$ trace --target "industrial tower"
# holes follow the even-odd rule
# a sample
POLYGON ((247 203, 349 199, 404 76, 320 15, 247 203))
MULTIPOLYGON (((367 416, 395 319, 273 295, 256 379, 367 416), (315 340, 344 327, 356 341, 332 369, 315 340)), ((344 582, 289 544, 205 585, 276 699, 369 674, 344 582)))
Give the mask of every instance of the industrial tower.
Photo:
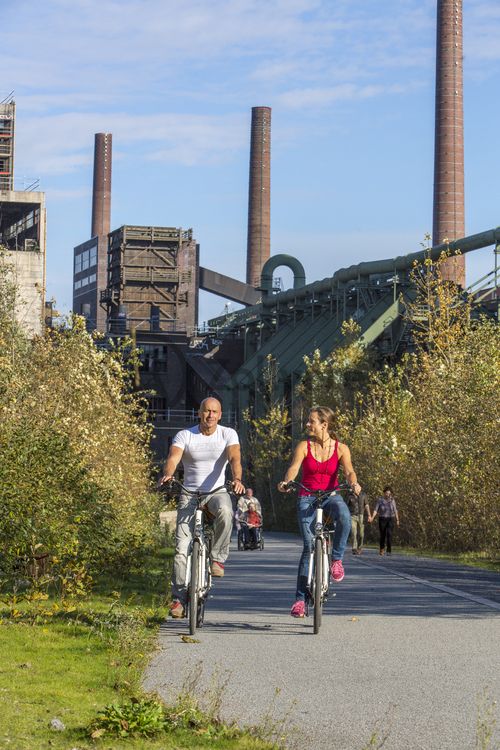
MULTIPOLYGON (((463 122, 463 45, 462 0, 437 0, 436 80, 435 103, 435 151, 434 174, 433 241, 433 246, 437 246, 446 240, 452 241, 465 236, 464 204, 464 145, 463 122)), ((447 260, 443 266, 443 276, 465 288, 465 257, 457 256, 447 260)))

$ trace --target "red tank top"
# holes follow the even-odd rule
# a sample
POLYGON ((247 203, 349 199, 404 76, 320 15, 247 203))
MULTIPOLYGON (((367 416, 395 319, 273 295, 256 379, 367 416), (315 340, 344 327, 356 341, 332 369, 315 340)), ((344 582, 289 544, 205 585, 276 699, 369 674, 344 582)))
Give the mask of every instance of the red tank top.
MULTIPOLYGON (((302 464, 302 484, 312 490, 334 490, 338 484, 337 477, 339 468, 338 447, 338 440, 336 440, 333 452, 330 458, 322 462, 317 461, 312 454, 310 441, 308 439, 307 444, 307 454, 302 464)), ((300 496, 308 495, 304 490, 300 490, 300 496)))

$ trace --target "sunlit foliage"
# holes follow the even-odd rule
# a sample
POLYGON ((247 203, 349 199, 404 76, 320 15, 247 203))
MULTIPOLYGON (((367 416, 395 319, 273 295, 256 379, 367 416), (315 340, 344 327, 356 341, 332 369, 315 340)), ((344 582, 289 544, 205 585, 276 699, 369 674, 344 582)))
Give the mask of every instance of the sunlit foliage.
POLYGON ((440 268, 443 258, 435 263, 429 259, 413 269, 418 296, 407 312, 413 331, 415 351, 395 366, 373 371, 366 381, 365 359, 347 386, 362 383, 350 399, 343 396, 346 380, 338 378, 338 363, 345 355, 344 350, 322 362, 316 357, 308 361, 305 382, 309 391, 337 410, 340 438, 349 444, 359 478, 372 497, 376 497, 387 483, 394 487, 399 503, 401 522, 400 538, 417 545, 456 551, 500 549, 500 333, 497 323, 487 319, 474 320, 471 316, 471 300, 457 294, 456 288, 441 278, 440 268))
POLYGON ((263 416, 253 416, 247 411, 243 416, 247 426, 246 450, 249 474, 255 487, 255 491, 268 515, 267 524, 286 524, 286 519, 291 516, 289 498, 277 494, 276 485, 283 477, 286 464, 289 459, 291 440, 289 432, 290 424, 290 417, 282 399, 276 398, 275 391, 277 362, 269 354, 264 371, 264 388, 263 397, 266 409, 263 416))
POLYGON ((5 265, 0 271, 0 362, 2 369, 0 384, 0 577, 11 582, 18 577, 69 584, 68 576, 90 579, 91 575, 109 565, 130 566, 138 553, 154 540, 156 518, 156 500, 149 490, 149 431, 142 402, 131 390, 131 369, 124 354, 130 355, 130 346, 116 349, 98 348, 94 337, 86 331, 83 319, 76 317, 60 328, 28 342, 13 323, 8 270, 5 265))

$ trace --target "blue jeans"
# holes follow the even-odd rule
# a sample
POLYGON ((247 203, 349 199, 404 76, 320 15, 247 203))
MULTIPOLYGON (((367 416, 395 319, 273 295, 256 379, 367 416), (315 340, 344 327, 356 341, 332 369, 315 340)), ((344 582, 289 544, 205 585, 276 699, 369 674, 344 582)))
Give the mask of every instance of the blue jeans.
MULTIPOLYGON (((313 549, 314 539, 314 528, 315 510, 312 503, 314 498, 310 496, 303 496, 299 498, 297 509, 299 526, 303 541, 303 549, 299 564, 296 595, 296 600, 304 600, 306 595, 308 570, 310 555, 313 549)), ((342 497, 338 494, 332 494, 323 501, 322 506, 324 513, 323 519, 325 524, 331 525, 335 520, 335 528, 333 539, 332 560, 342 560, 351 528, 351 514, 342 497)))

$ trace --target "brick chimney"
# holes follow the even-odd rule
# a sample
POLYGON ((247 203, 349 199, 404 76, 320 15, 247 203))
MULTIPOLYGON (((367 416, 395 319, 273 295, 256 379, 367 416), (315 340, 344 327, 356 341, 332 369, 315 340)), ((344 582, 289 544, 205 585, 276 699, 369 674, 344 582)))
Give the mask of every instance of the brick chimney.
POLYGON ((271 107, 252 107, 249 184, 248 232, 247 237, 247 266, 246 283, 255 287, 259 287, 262 268, 270 256, 270 201, 271 107))
MULTIPOLYGON (((463 126, 463 49, 462 0, 438 0, 437 5, 436 83, 435 126, 434 198, 433 215, 433 246, 440 245, 443 241, 459 239, 465 236, 464 205, 464 149, 463 126)), ((450 279, 462 287, 465 287, 465 258, 460 256, 448 259, 442 268, 444 278, 450 279)))
POLYGON ((94 162, 92 212, 91 237, 99 236, 107 236, 110 230, 111 194, 112 138, 111 133, 95 133, 94 162))

